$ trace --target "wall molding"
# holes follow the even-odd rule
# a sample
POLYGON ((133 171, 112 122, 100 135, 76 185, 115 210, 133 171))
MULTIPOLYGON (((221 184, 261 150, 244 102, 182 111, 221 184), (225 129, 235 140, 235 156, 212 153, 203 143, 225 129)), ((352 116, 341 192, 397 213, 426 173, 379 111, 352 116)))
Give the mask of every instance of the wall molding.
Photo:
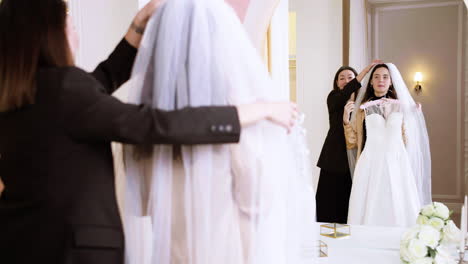
MULTIPOLYGON (((413 9, 430 8, 435 7, 458 6, 459 15, 458 20, 459 18, 458 28, 459 26, 458 35, 459 44, 461 40, 463 46, 463 34, 462 30, 463 26, 463 2, 457 1, 446 1, 430 3, 419 3, 417 4, 402 0, 403 1, 391 1, 383 0, 382 2, 374 1, 370 1, 373 5, 374 9, 373 14, 373 20, 372 35, 374 36, 373 51, 372 53, 375 58, 379 57, 378 47, 379 39, 379 35, 377 30, 379 23, 379 17, 383 12, 388 11, 400 10, 413 9), (380 5, 380 3, 396 3, 390 6, 384 5, 380 5)), ((414 1, 420 1, 416 0, 414 1)))
MULTIPOLYGON (((372 18, 373 22, 372 31, 373 38, 372 49, 373 58, 380 58, 379 41, 379 34, 378 30, 380 21, 380 16, 388 11, 429 8, 455 6, 458 8, 457 57, 457 118, 457 127, 456 136, 457 140, 456 155, 456 169, 457 173, 456 182, 456 189, 455 194, 433 194, 433 199, 438 200, 452 200, 463 199, 465 191, 465 186, 463 185, 464 179, 468 179, 468 136, 462 135, 462 126, 468 128, 468 114, 463 121, 462 110, 463 86, 462 82, 463 78, 463 48, 465 44, 463 36, 464 22, 464 5, 463 1, 455 1, 451 0, 445 1, 442 0, 429 2, 422 2, 419 0, 396 0, 392 1, 384 0, 368 0, 373 7, 372 18)), ((468 91, 465 91, 464 97, 466 103, 468 99, 468 91)))

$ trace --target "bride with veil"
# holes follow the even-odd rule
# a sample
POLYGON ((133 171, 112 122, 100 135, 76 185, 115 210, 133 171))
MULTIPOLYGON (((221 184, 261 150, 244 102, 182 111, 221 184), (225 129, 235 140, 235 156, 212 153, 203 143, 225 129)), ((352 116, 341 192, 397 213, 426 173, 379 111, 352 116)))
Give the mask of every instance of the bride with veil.
MULTIPOLYGON (((316 237, 314 232, 315 220, 315 203, 305 141, 302 129, 298 125, 288 134, 285 130, 266 121, 243 129, 239 144, 198 145, 194 146, 186 145, 124 146, 126 178, 124 196, 123 217, 126 239, 126 263, 177 264, 287 264, 314 263, 316 237)), ((128 99, 130 103, 142 103, 166 110, 180 109, 189 106, 211 106, 276 100, 281 99, 270 78, 265 66, 251 43, 234 11, 222 0, 171 0, 162 5, 150 20, 138 52, 132 75, 132 89, 128 99)), ((228 123, 208 128, 214 133, 229 132, 232 128, 228 123)))
POLYGON ((420 105, 415 103, 405 84, 401 75, 396 66, 390 63, 376 65, 363 81, 363 85, 357 97, 350 125, 345 126, 347 144, 356 146, 358 155, 355 169, 349 207, 348 223, 363 225, 400 226, 407 227, 414 225, 419 211, 422 206, 431 202, 431 165, 428 135, 420 105))

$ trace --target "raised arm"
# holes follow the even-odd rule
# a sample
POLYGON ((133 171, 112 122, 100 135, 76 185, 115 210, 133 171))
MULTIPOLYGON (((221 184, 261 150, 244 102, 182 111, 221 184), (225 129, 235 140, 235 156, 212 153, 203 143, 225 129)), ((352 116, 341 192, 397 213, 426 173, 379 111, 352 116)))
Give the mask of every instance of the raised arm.
POLYGON ((360 72, 356 78, 359 81, 357 82, 361 82, 364 77, 372 68, 374 66, 377 64, 383 63, 383 61, 381 60, 374 60, 366 67, 360 72))
POLYGON ((337 90, 331 91, 327 98, 327 104, 329 112, 330 113, 338 111, 341 111, 343 107, 349 99, 353 93, 355 93, 361 86, 360 81, 359 83, 356 78, 352 80, 342 89, 344 90, 337 90))
POLYGON ((131 72, 132 67, 137 53, 137 49, 130 45, 127 40, 123 39, 116 48, 105 61, 101 62, 97 67, 92 73, 93 77, 100 82, 101 86, 99 88, 101 91, 107 94, 111 94, 130 78, 131 72))

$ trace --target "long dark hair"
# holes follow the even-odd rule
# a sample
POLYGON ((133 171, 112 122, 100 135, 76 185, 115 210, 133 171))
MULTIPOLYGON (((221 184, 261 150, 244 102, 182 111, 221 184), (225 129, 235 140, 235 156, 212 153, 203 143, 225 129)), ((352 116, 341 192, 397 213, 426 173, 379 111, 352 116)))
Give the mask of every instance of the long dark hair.
POLYGON ((52 67, 73 65, 73 57, 69 46, 66 32, 67 4, 62 0, 1 0, 0 6, 0 112, 10 111, 35 102, 36 89, 36 75, 39 67, 52 67))
MULTIPOLYGON (((371 83, 374 73, 378 68, 385 68, 390 71, 387 65, 385 64, 377 64, 373 69, 371 73, 369 81, 367 85, 366 93, 363 99, 363 103, 368 101, 370 98, 375 97, 374 89, 372 84, 371 83)), ((398 99, 398 97, 395 89, 392 82, 392 84, 390 86, 388 91, 386 95, 388 98, 397 99, 398 99)))
POLYGON ((345 70, 349 70, 353 72, 355 74, 355 78, 358 74, 357 71, 353 68, 349 66, 341 66, 337 71, 334 78, 333 85, 333 90, 339 90, 339 88, 337 84, 337 81, 340 73, 345 70))

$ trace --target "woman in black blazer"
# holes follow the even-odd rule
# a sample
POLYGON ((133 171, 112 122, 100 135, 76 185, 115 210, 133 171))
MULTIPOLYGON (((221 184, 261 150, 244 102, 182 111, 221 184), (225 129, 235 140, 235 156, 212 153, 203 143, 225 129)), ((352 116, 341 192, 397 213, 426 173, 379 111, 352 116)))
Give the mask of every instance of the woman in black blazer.
POLYGON ((116 141, 128 144, 182 144, 231 143, 238 142, 241 128, 262 119, 268 119, 287 128, 291 126, 296 113, 295 106, 289 103, 254 104, 237 107, 210 107, 190 108, 168 112, 137 105, 125 104, 109 95, 128 79, 145 24, 159 4, 159 0, 153 0, 138 13, 125 37, 106 61, 102 62, 91 75, 73 66, 71 47, 74 37, 67 22, 66 7, 62 0, 2 0, 0 6, 0 176, 3 180, 4 189, 0 199, 0 258, 2 263, 92 264, 123 263, 124 241, 121 221, 115 196, 113 163, 110 142, 116 141), (230 130, 217 128, 230 125, 230 130))
POLYGON ((330 127, 317 164, 321 169, 319 181, 316 194, 316 201, 317 221, 321 222, 340 223, 346 223, 347 221, 349 198, 351 190, 352 181, 348 162, 344 132, 343 121, 343 115, 345 110, 345 106, 351 95, 361 87, 360 82, 364 76, 377 61, 375 61, 367 67, 358 75, 356 71, 352 67, 346 66, 340 67, 335 75, 333 83, 333 89, 328 96, 327 101, 330 127))

